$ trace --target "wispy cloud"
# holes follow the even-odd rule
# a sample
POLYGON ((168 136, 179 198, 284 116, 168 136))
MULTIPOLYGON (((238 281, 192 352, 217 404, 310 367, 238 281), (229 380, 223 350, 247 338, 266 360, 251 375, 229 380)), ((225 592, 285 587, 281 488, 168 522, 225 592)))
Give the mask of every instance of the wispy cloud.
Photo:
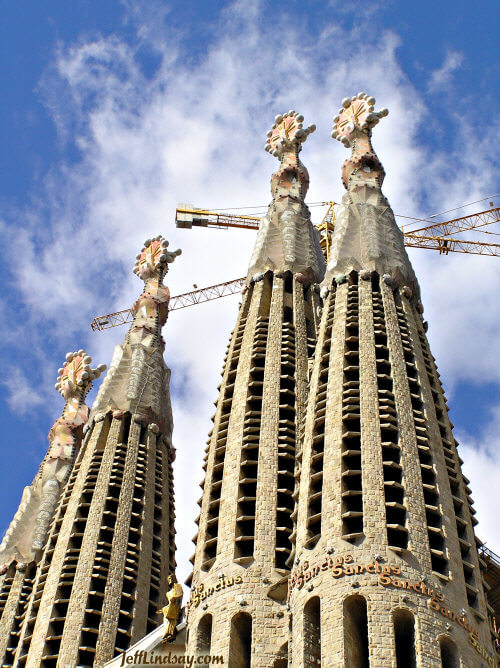
POLYGON ((492 409, 491 418, 481 431, 479 437, 475 438, 466 433, 458 433, 461 442, 460 453, 464 461, 463 471, 470 480, 479 524, 476 530, 477 535, 494 551, 498 553, 500 544, 500 528, 495 510, 498 504, 498 480, 500 480, 500 462, 498 455, 500 448, 500 406, 492 409))
POLYGON ((435 91, 441 88, 445 88, 449 86, 452 80, 453 75, 462 65, 464 61, 464 55, 460 52, 452 50, 447 50, 445 58, 440 68, 432 72, 429 84, 429 91, 435 91))
POLYGON ((37 390, 30 381, 26 374, 21 368, 14 366, 10 366, 5 370, 3 384, 9 389, 9 397, 8 402, 11 409, 20 415, 24 415, 32 411, 36 411, 39 407, 43 405, 46 397, 37 390))
MULTIPOLYGON (((329 137, 332 119, 342 98, 365 89, 392 113, 375 131, 374 143, 387 172, 385 191, 397 213, 420 215, 423 203, 438 211, 482 196, 492 183, 486 167, 492 146, 497 144, 495 130, 485 126, 477 143, 466 115, 457 119, 458 132, 444 151, 418 140, 423 124, 439 131, 441 120, 428 111, 426 99, 414 88, 397 62, 398 37, 390 32, 375 34, 361 23, 350 29, 331 23, 310 34, 286 13, 264 22, 260 4, 235 2, 216 19, 203 57, 192 58, 185 36, 168 26, 169 13, 161 15, 161 30, 132 4, 129 19, 136 32, 128 41, 115 35, 60 46, 40 88, 63 143, 74 145, 81 158, 52 167, 29 210, 18 213, 23 225, 0 228, 2 239, 22 251, 23 262, 13 268, 12 291, 31 313, 24 334, 42 340, 41 322, 56 346, 89 348, 98 362, 110 360, 112 347, 124 334, 114 329, 90 338, 88 324, 93 316, 130 306, 141 286, 129 271, 145 237, 161 233, 185 252, 172 266, 168 279, 172 295, 244 275, 254 238, 246 231, 176 230, 173 218, 178 201, 209 208, 264 204, 270 200, 268 179, 276 164, 263 150, 265 135, 276 113, 295 108, 319 128, 303 148, 303 160, 312 176, 308 201, 341 199, 340 166, 347 152, 329 137), (140 49, 149 34, 158 60, 153 75, 141 66, 140 49)), ((202 460, 224 349, 236 318, 237 296, 171 314, 165 330, 167 362, 184 381, 182 395, 173 397, 175 429, 180 577, 186 576, 202 460)), ((492 306, 492 285, 498 285, 499 269, 485 258, 446 258, 417 250, 413 255, 431 325, 431 342, 447 383, 484 374, 498 381, 498 314, 492 306)), ((443 81, 459 64, 456 56, 433 79, 443 81)), ((12 408, 22 407, 22 382, 12 394, 12 408)), ((20 339, 16 349, 32 361, 34 350, 20 339)), ((58 366, 40 347, 36 352, 46 366, 58 366)))

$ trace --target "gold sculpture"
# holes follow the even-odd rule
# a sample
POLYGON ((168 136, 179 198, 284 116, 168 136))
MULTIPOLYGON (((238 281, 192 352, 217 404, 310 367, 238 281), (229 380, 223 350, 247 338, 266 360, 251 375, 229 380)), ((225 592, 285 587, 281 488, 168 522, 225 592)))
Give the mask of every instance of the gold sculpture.
POLYGON ((158 614, 163 614, 164 620, 164 627, 162 639, 163 642, 170 642, 174 640, 176 633, 176 627, 181 615, 181 607, 183 594, 182 585, 178 584, 175 574, 170 574, 167 578, 168 589, 166 593, 167 605, 158 611, 158 614))

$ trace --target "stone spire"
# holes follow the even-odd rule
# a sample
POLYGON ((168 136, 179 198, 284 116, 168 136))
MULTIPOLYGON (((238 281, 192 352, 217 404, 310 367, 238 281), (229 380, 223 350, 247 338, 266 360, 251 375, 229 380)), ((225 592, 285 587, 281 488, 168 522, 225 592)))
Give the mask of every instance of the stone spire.
POLYGON ((318 665, 358 667, 479 665, 496 665, 487 618, 488 610, 474 530, 475 512, 448 414, 448 405, 426 335, 418 299, 418 286, 392 213, 380 190, 384 172, 370 144, 371 128, 386 111, 373 113, 374 99, 362 94, 344 101, 333 135, 354 150, 344 165, 343 178, 347 191, 335 230, 331 255, 323 288, 323 307, 308 385, 308 400, 301 452, 294 563, 289 580, 289 667, 318 665))
POLYGON ((418 300, 419 290, 417 280, 404 246, 403 234, 396 224, 394 214, 381 190, 385 172, 372 146, 371 139, 372 129, 388 112, 387 108, 374 112, 375 99, 362 92, 353 97, 344 99, 338 116, 334 117, 332 137, 352 149, 351 157, 345 161, 342 170, 342 180, 347 191, 344 195, 337 216, 325 281, 325 285, 331 285, 332 278, 341 281, 352 270, 368 273, 374 271, 393 285, 408 286, 418 300))
POLYGON ((213 427, 208 444, 193 572, 191 597, 187 605, 188 654, 204 653, 222 656, 230 666, 282 666, 288 639, 288 623, 286 617, 286 579, 293 561, 294 543, 294 497, 308 389, 308 360, 315 348, 320 299, 310 283, 320 281, 325 268, 317 234, 312 225, 304 199, 308 183, 308 173, 298 159, 300 146, 312 129, 302 130, 303 118, 293 112, 277 117, 265 147, 280 159, 280 168, 272 177, 273 200, 261 224, 248 275, 248 283, 228 348, 213 427))
POLYGON ((83 427, 87 423, 89 410, 85 403, 85 398, 91 387, 93 380, 99 377, 107 365, 99 365, 96 369, 91 368, 92 358, 82 349, 67 354, 65 363, 59 370, 59 375, 55 386, 66 401, 61 417, 56 420, 48 435, 49 449, 32 484, 24 489, 20 505, 0 545, 0 565, 6 567, 14 560, 27 563, 37 559, 45 544, 49 526, 62 489, 68 478, 78 453, 83 436, 83 427))
POLYGON ((123 344, 116 346, 109 372, 102 384, 92 410, 91 419, 109 410, 127 412, 139 417, 144 421, 157 423, 161 431, 171 432, 172 419, 168 388, 170 377, 170 371, 163 360, 164 342, 160 332, 167 319, 170 294, 168 287, 163 284, 163 279, 168 270, 168 266, 181 253, 180 249, 172 252, 167 250, 169 242, 159 236, 152 240, 147 239, 142 250, 137 256, 134 271, 145 283, 144 289, 132 308, 133 322, 123 344))
MULTIPOLYGON (((165 595, 167 576, 175 571, 172 423, 169 387, 170 372, 163 359, 164 344, 160 331, 168 316, 169 291, 162 281, 169 265, 181 251, 167 251, 168 242, 159 237, 146 241, 133 269, 145 283, 143 291, 133 307, 133 323, 122 344, 116 348, 111 368, 101 387, 89 417, 85 438, 55 510, 46 540, 42 531, 37 537, 44 545, 38 563, 13 573, 12 565, 0 578, 0 602, 5 603, 3 615, 0 608, 0 665, 48 666, 102 666, 118 652, 122 652, 158 625, 157 611, 165 595)), ((58 384, 63 391, 67 377, 78 386, 80 380, 87 382, 92 369, 84 368, 79 379, 63 369, 58 384)), ((56 454, 47 460, 51 483, 58 470, 58 458, 64 441, 55 450, 56 454)), ((85 367, 89 361, 83 353, 81 361, 85 367)), ((78 355, 70 360, 74 366, 79 362, 78 355)), ((36 511, 47 525, 47 517, 36 511)))
POLYGON ((248 281, 269 271, 280 272, 291 271, 299 281, 308 283, 321 281, 324 273, 324 261, 317 234, 311 223, 309 210, 304 201, 309 185, 309 176, 307 170, 298 158, 302 144, 315 129, 313 124, 304 130, 303 117, 292 110, 287 113, 276 116, 272 129, 268 133, 265 149, 280 160, 279 168, 271 177, 271 188, 273 199, 266 214, 262 219, 248 271, 248 281))

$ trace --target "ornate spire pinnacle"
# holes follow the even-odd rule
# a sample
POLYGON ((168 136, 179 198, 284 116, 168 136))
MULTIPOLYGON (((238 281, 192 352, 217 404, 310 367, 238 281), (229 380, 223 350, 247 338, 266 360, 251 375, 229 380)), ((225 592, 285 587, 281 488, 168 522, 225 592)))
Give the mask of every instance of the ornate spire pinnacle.
POLYGON ((93 417, 111 410, 115 413, 131 412, 137 420, 147 423, 158 422, 160 429, 171 429, 172 421, 168 386, 170 373, 163 360, 164 343, 160 331, 167 320, 170 295, 169 288, 162 283, 169 266, 182 250, 168 251, 169 242, 160 236, 153 239, 147 239, 141 251, 137 256, 133 271, 145 282, 144 289, 132 308, 133 321, 123 344, 116 347, 109 371, 100 389, 92 410, 93 417))
POLYGON ((61 368, 58 369, 58 377, 54 388, 66 399, 66 403, 63 413, 63 417, 69 405, 79 405, 83 404, 84 400, 92 385, 93 380, 99 377, 106 368, 106 365, 102 364, 92 370, 91 366, 92 358, 82 349, 78 350, 80 351, 67 353, 66 360, 61 368))
POLYGON ((268 271, 283 272, 292 271, 299 280, 308 283, 321 280, 324 270, 324 262, 317 235, 310 221, 310 214, 304 200, 309 184, 309 174, 299 158, 299 153, 305 140, 315 129, 314 125, 303 128, 303 116, 292 110, 284 114, 277 115, 271 130, 267 134, 265 149, 280 160, 279 169, 272 175, 271 184, 273 199, 266 215, 262 218, 258 235, 250 263, 247 280, 254 280, 268 271))
POLYGON ((168 271, 168 264, 172 263, 182 252, 180 248, 175 251, 166 251, 169 245, 168 241, 159 235, 155 238, 146 240, 141 251, 136 257, 136 261, 133 270, 145 283, 152 278, 158 278, 161 282, 164 276, 168 271))
POLYGON ((342 180, 347 191, 344 196, 336 218, 336 223, 324 285, 330 285, 332 278, 340 282, 352 270, 363 272, 367 277, 372 270, 377 272, 393 285, 407 285, 418 296, 418 284, 405 249, 403 237, 387 200, 381 191, 385 171, 374 150, 371 141, 372 129, 382 118, 388 115, 388 109, 374 110, 375 99, 364 93, 344 99, 338 115, 334 118, 332 136, 352 150, 351 157, 345 161, 342 170, 342 180))
POLYGON ((88 419, 89 410, 85 403, 85 398, 95 379, 106 369, 106 365, 100 365, 95 368, 90 367, 92 359, 83 349, 68 353, 64 365, 58 371, 59 375, 55 387, 66 400, 61 417, 56 420, 48 435, 49 449, 32 484, 25 488, 19 508, 10 525, 0 546, 0 563, 8 563, 14 559, 25 562, 29 562, 37 558, 45 544, 49 527, 62 487, 68 478, 79 450, 83 435, 83 427, 88 419))
POLYGON ((342 175, 344 185, 347 189, 350 176, 361 171, 372 176, 363 178, 366 180, 376 179, 380 188, 385 176, 384 170, 373 149, 371 142, 372 129, 379 121, 389 113, 387 109, 383 109, 378 112, 374 111, 375 99, 364 93, 360 93, 352 98, 344 98, 339 114, 333 119, 334 127, 331 135, 346 146, 352 148, 352 157, 344 163, 342 175))
POLYGON ((316 127, 314 124, 303 130, 303 125, 304 117, 291 109, 288 113, 277 115, 271 130, 267 134, 267 138, 265 146, 265 150, 269 152, 276 157, 282 158, 287 153, 291 153, 301 151, 301 144, 305 142, 309 134, 315 131, 316 127))

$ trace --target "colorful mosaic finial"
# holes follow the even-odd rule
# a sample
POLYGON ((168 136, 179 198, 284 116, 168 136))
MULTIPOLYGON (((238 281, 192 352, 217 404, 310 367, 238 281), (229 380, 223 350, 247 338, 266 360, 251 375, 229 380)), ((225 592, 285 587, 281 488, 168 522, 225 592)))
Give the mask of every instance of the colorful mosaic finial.
POLYGON ((377 156, 371 143, 372 128, 378 123, 380 119, 388 114, 388 109, 383 109, 377 112, 374 111, 375 98, 371 97, 364 93, 360 93, 352 98, 345 98, 342 102, 342 107, 337 115, 333 120, 333 125, 332 137, 343 143, 345 147, 353 149, 351 158, 345 161, 342 170, 342 178, 344 186, 348 189, 350 181, 353 185, 352 177, 357 182, 363 181, 367 185, 381 187, 385 176, 384 169, 377 156))
POLYGON ((333 126, 332 137, 342 143, 347 147, 351 146, 353 134, 356 129, 368 135, 381 118, 387 116, 389 112, 386 108, 374 112, 375 98, 361 92, 351 98, 344 98, 338 115, 333 118, 333 126))
POLYGON ((267 134, 267 138, 265 146, 265 150, 269 152, 273 155, 280 158, 284 154, 288 152, 301 149, 301 144, 306 141, 308 135, 315 131, 316 127, 314 124, 304 129, 303 126, 304 117, 291 109, 288 113, 277 115, 271 130, 267 134))
POLYGON ((90 421, 100 419, 111 410, 116 418, 127 412, 132 414, 134 420, 143 424, 154 424, 164 433, 171 431, 172 421, 169 394, 169 382, 170 372, 163 359, 164 342, 160 332, 168 317, 168 309, 170 294, 168 286, 162 283, 169 266, 181 253, 180 249, 168 251, 169 242, 160 236, 144 241, 141 252, 137 254, 133 272, 145 282, 142 292, 135 302, 131 309, 133 320, 123 343, 116 347, 109 371, 100 388, 93 406, 90 421))
POLYGON ((92 358, 81 348, 78 352, 67 352, 65 364, 58 371, 59 374, 54 388, 67 400, 71 395, 78 394, 83 399, 88 392, 92 384, 93 380, 97 379, 106 368, 104 364, 99 365, 95 369, 91 368, 92 358))
POLYGON ((353 97, 344 99, 339 114, 335 116, 332 136, 349 148, 351 153, 342 166, 342 182, 347 190, 337 211, 335 229, 332 238, 328 265, 322 290, 328 291, 333 281, 338 284, 344 282, 351 271, 359 272, 362 279, 368 279, 374 271, 389 285, 403 287, 418 299, 419 290, 417 281, 404 246, 404 240, 388 201, 382 191, 385 171, 373 148, 371 140, 372 130, 380 119, 388 115, 388 109, 374 110, 375 99, 363 92, 353 97))
POLYGON ((152 239, 146 239, 142 250, 136 257, 136 262, 132 271, 145 281, 157 274, 161 274, 162 278, 168 270, 168 264, 172 263, 182 252, 180 248, 174 251, 168 251, 169 242, 160 235, 152 239))
POLYGON ((89 410, 85 403, 85 398, 91 387, 94 380, 106 369, 106 365, 102 364, 95 368, 91 367, 92 358, 82 349, 67 354, 65 363, 58 371, 59 375, 55 387, 66 401, 62 414, 53 424, 48 435, 49 449, 32 484, 25 488, 19 508, 10 525, 0 546, 0 562, 8 563, 14 559, 29 562, 38 558, 46 542, 49 526, 54 514, 61 490, 71 471, 83 438, 83 429, 88 421, 89 410))

